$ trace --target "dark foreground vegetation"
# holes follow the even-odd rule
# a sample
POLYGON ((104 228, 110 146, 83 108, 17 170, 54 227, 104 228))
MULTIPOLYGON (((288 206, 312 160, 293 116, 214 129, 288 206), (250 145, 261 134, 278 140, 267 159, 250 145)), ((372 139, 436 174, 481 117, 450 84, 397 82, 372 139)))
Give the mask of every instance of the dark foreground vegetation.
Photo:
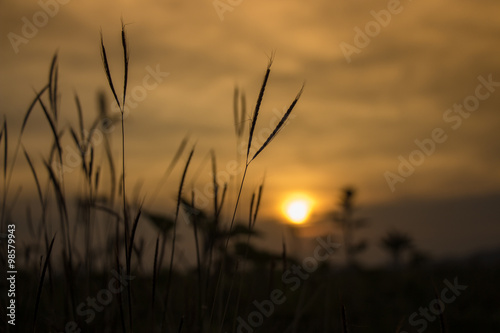
MULTIPOLYGON (((201 310, 197 292, 198 285, 196 271, 174 274, 172 280, 173 289, 166 317, 168 332, 201 332, 197 317, 202 310, 204 332, 298 332, 497 332, 500 328, 499 304, 500 290, 497 286, 500 276, 500 265, 492 267, 479 266, 459 267, 433 267, 399 270, 334 270, 324 266, 319 268, 306 279, 301 280, 298 289, 293 282, 284 283, 282 267, 254 269, 233 275, 220 286, 219 293, 224 301, 217 304, 209 327, 211 302, 202 301, 201 310), (436 300, 447 286, 445 279, 453 285, 455 278, 460 286, 467 286, 466 290, 458 290, 459 296, 447 291, 444 296, 454 300, 446 304, 441 315, 436 300)), ((121 308, 127 303, 125 294, 113 294, 108 301, 109 281, 116 281, 113 273, 91 275, 90 281, 87 277, 75 277, 74 284, 78 287, 75 295, 76 315, 72 314, 65 301, 69 296, 64 287, 66 283, 64 276, 54 276, 46 284, 40 307, 36 328, 37 332, 65 332, 64 327, 78 327, 83 332, 159 332, 164 309, 160 296, 153 305, 151 296, 153 282, 150 275, 136 274, 130 282, 133 302, 133 329, 122 322, 121 308)), ((31 330, 37 289, 37 274, 22 273, 18 275, 19 287, 17 332, 27 332, 31 330)), ((155 295, 165 295, 165 287, 160 283, 155 295)), ((158 281, 166 281, 168 274, 163 271, 158 277, 158 281)), ((212 287, 207 299, 213 299, 214 291, 212 287)), ((66 332, 79 332, 71 329, 66 332)))
POLYGON ((211 207, 198 208, 195 192, 185 186, 195 148, 186 151, 187 139, 181 143, 159 185, 166 181, 176 164, 182 171, 176 182, 176 204, 173 212, 154 212, 149 209, 147 199, 127 189, 124 114, 127 96, 129 53, 125 31, 122 26, 123 64, 123 83, 119 89, 111 72, 104 43, 101 37, 101 51, 106 79, 120 114, 110 114, 102 94, 96 119, 86 128, 79 98, 74 95, 77 125, 61 125, 59 99, 57 54, 52 60, 46 85, 37 91, 25 114, 16 139, 5 118, 0 135, 4 158, 2 167, 1 258, 2 285, 0 320, 5 332, 425 332, 495 332, 500 330, 500 289, 497 285, 500 280, 500 264, 478 265, 470 264, 436 265, 424 260, 414 260, 411 266, 401 261, 401 254, 412 249, 411 238, 394 230, 381 243, 392 255, 394 263, 389 269, 364 269, 356 264, 356 256, 366 249, 366 242, 354 239, 354 230, 365 222, 353 216, 353 188, 344 190, 339 212, 332 215, 332 221, 338 224, 342 233, 339 245, 326 236, 307 258, 292 258, 284 241, 282 253, 273 254, 254 248, 252 241, 258 234, 258 213, 264 186, 259 186, 245 206, 241 202, 247 170, 285 125, 301 96, 301 88, 267 139, 257 144, 253 141, 261 105, 271 72, 272 56, 246 130, 246 97, 236 89, 234 96, 235 137, 248 148, 235 159, 241 161, 243 171, 234 184, 217 184, 217 162, 214 151, 209 155, 213 176, 211 207), (42 116, 47 127, 48 153, 42 157, 23 145, 23 135, 35 112, 42 116), (194 240, 196 265, 180 269, 184 260, 178 249, 177 230, 182 215, 187 218, 194 240), (37 203, 18 203, 19 191, 12 188, 11 181, 19 163, 26 165, 37 203), (121 158, 116 160, 111 148, 109 127, 121 128, 121 158), (65 156, 68 139, 81 156, 76 166, 68 162, 65 156), (156 231, 149 238, 137 237, 147 223, 156 231), (329 257, 345 255, 346 266, 333 265, 329 257), (16 245, 16 257, 7 255, 7 245, 16 245), (233 205, 230 216, 222 215, 223 206, 233 205), (67 188, 71 177, 78 185, 77 190, 67 188), (92 139, 96 131, 102 136, 99 146, 92 139), (18 216, 19 206, 26 207, 25 215, 18 216), (15 303, 14 315, 9 307, 13 299, 15 303), (228 193, 233 193, 235 198, 227 199, 228 193), (146 253, 146 246, 155 250, 146 253), (66 173, 68 166, 75 172, 66 173))

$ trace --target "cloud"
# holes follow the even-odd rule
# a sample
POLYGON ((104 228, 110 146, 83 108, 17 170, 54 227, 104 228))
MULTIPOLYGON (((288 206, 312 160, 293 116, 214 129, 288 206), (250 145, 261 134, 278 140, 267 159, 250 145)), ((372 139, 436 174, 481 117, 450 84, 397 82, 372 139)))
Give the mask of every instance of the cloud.
MULTIPOLYGON (((130 89, 140 83, 148 66, 159 66, 170 73, 169 77, 141 103, 127 122, 128 133, 135 136, 127 141, 131 152, 139 154, 143 146, 163 144, 173 148, 187 132, 203 141, 207 150, 213 144, 221 158, 227 160, 234 157, 234 136, 232 130, 232 91, 235 83, 246 91, 249 112, 253 108, 270 51, 277 51, 259 125, 265 124, 273 109, 281 110, 293 99, 303 80, 307 81, 305 92, 296 110, 297 116, 262 157, 267 165, 280 164, 293 165, 268 182, 282 183, 282 176, 296 180, 287 186, 310 183, 338 188, 348 181, 355 181, 370 192, 368 200, 390 200, 392 195, 384 182, 383 172, 397 168, 399 155, 408 155, 415 147, 414 140, 427 137, 435 127, 444 127, 442 116, 445 110, 474 92, 478 76, 491 74, 500 81, 500 64, 496 40, 500 27, 495 15, 500 6, 493 0, 479 5, 465 1, 402 2, 404 9, 348 64, 339 47, 340 42, 353 42, 356 26, 362 28, 374 17, 369 13, 387 8, 387 1, 325 2, 305 3, 297 0, 284 2, 244 1, 220 21, 211 2, 151 1, 141 3, 118 1, 99 3, 70 2, 16 55, 10 49, 8 40, 3 37, 1 46, 6 52, 1 96, 8 118, 18 124, 33 95, 31 87, 40 88, 45 80, 51 55, 59 48, 61 87, 61 103, 65 105, 64 114, 74 122, 73 89, 78 91, 86 110, 86 122, 90 122, 94 115, 96 90, 107 89, 98 51, 98 31, 102 29, 112 62, 112 70, 119 83, 121 76, 120 16, 126 21, 131 51, 130 89)), ((438 183, 440 195, 454 195, 448 190, 455 181, 463 184, 462 193, 473 189, 475 183, 485 190, 490 188, 492 166, 499 162, 494 152, 500 139, 493 124, 498 122, 499 93, 494 95, 456 131, 449 133, 450 139, 418 169, 418 174, 400 186, 407 191, 424 196, 438 183)), ((22 16, 29 16, 40 8, 35 5, 25 6, 12 1, 3 4, 2 31, 19 31, 22 16)), ((150 166, 155 165, 157 156, 152 152, 150 166)))

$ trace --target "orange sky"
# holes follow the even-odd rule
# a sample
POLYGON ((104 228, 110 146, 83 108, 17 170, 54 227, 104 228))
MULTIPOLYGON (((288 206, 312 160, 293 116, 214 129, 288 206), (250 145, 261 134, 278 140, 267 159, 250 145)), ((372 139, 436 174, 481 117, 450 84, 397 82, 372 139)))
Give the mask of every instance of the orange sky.
MULTIPOLYGON (((78 91, 84 108, 86 124, 90 124, 95 115, 97 90, 108 90, 99 55, 99 28, 103 33, 114 76, 121 79, 120 17, 126 22, 130 46, 129 92, 144 86, 144 78, 155 70, 166 73, 144 98, 138 98, 126 121, 129 186, 143 179, 145 192, 155 185, 183 137, 188 133, 192 144, 197 143, 192 169, 196 171, 211 148, 215 149, 220 170, 235 159, 235 141, 232 114, 232 95, 235 84, 246 91, 248 110, 253 109, 268 59, 273 50, 276 54, 257 129, 264 130, 293 99, 305 80, 306 87, 290 121, 278 137, 251 166, 246 190, 256 189, 265 174, 264 215, 277 217, 282 202, 290 192, 305 192, 314 197, 319 210, 327 211, 336 204, 340 187, 351 184, 359 188, 359 205, 369 207, 383 206, 402 207, 401 203, 457 200, 471 203, 479 196, 496 196, 500 191, 500 131, 500 61, 498 44, 500 3, 492 0, 480 2, 443 0, 435 1, 234 1, 232 7, 214 7, 229 1, 144 1, 68 2, 46 1, 51 6, 7 0, 0 3, 1 53, 0 101, 14 136, 35 90, 45 82, 52 54, 58 49, 63 127, 77 118, 72 93, 78 91), (401 163, 399 157, 409 160, 411 154, 418 163, 413 174, 394 180, 401 163), (435 130, 434 148, 428 156, 417 152, 416 140, 429 142, 435 130), (456 104, 470 103, 471 112, 447 111, 456 104), (26 24, 39 23, 34 32, 26 24), (346 58, 345 49, 355 51, 346 58), (484 87, 484 80, 494 82, 484 87), (369 34, 360 37, 359 31, 369 34)), ((35 114, 23 142, 32 154, 51 141, 49 129, 38 125, 35 114)), ((392 225, 404 230, 419 228, 402 221, 375 221, 378 226, 392 225)), ((209 176, 208 163, 197 182, 201 189, 209 176)), ((479 245, 482 235, 492 235, 487 223, 474 241, 479 245)), ((468 230, 464 223, 463 231, 453 244, 464 242, 468 230)), ((171 180, 171 186, 178 186, 179 166, 171 180)), ((498 217, 498 210, 488 206, 488 216, 498 217)), ((434 239, 430 248, 439 247, 439 239, 434 239)), ((118 129, 114 147, 119 152, 118 129)), ((28 169, 20 162, 19 170, 28 169)), ((164 197, 174 198, 165 190, 164 197)), ((415 236, 425 242, 425 235, 415 236)))

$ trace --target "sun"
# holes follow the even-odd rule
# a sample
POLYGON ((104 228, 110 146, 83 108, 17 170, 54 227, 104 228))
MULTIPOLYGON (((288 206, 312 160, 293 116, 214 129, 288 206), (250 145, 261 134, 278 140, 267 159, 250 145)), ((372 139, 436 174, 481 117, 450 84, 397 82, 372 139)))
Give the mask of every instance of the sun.
POLYGON ((282 209, 285 216, 292 222, 298 224, 304 223, 310 215, 312 207, 312 201, 310 198, 303 196, 293 197, 285 202, 282 209))
POLYGON ((296 201, 291 202, 288 206, 286 211, 288 218, 292 221, 296 223, 302 223, 308 217, 309 213, 309 205, 304 201, 300 200, 296 200, 296 201))

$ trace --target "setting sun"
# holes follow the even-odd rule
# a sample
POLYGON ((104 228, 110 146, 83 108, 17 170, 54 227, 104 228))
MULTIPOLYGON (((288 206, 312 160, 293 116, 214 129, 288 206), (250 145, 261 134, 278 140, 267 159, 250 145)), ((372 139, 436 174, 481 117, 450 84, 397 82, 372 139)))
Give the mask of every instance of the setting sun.
POLYGON ((290 221, 294 223, 302 223, 306 221, 310 214, 312 206, 312 200, 304 196, 297 197, 297 196, 286 201, 283 206, 283 212, 290 221))

